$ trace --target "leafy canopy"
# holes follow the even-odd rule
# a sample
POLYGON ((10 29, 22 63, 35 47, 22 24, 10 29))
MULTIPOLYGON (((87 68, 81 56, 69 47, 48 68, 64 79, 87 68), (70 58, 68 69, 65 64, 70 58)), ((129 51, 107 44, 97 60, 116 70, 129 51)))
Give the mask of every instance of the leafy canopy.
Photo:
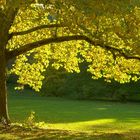
MULTIPOLYGON (((131 82, 131 80, 136 81, 140 78, 140 50, 139 46, 140 38, 140 4, 139 0, 124 0, 123 2, 119 0, 114 1, 110 0, 72 0, 32 0, 25 2, 21 0, 13 1, 12 6, 19 9, 13 24, 10 30, 11 37, 8 43, 7 48, 10 52, 14 51, 18 52, 22 46, 27 47, 32 46, 32 43, 38 43, 38 46, 31 49, 25 53, 24 51, 18 55, 10 73, 16 73, 19 77, 18 81, 22 86, 17 88, 23 88, 27 84, 37 91, 39 91, 42 85, 42 82, 45 76, 45 71, 49 65, 57 69, 62 68, 70 72, 80 72, 79 63, 85 61, 89 64, 87 71, 94 75, 91 77, 96 79, 104 77, 106 81, 110 81, 113 79, 121 83, 131 82), (62 37, 66 37, 68 38, 73 35, 77 36, 81 35, 87 37, 82 39, 74 39, 66 41, 57 41, 62 37), (55 41, 50 43, 45 43, 40 46, 40 41, 47 39, 55 39, 55 41)), ((1 2, 3 8, 8 5, 1 2)))

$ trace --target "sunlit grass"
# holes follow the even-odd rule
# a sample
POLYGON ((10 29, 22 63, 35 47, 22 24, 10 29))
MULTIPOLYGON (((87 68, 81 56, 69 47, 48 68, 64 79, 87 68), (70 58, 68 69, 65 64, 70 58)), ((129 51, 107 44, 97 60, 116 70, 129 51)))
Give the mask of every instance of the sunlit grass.
POLYGON ((10 114, 12 121, 16 122, 20 122, 24 121, 26 117, 30 114, 31 111, 35 111, 36 115, 36 121, 43 121, 46 123, 46 127, 48 128, 57 129, 69 130, 82 131, 101 131, 106 132, 107 131, 115 132, 126 132, 132 130, 139 130, 140 128, 140 104, 136 103, 126 103, 108 102, 86 101, 82 101, 70 100, 58 98, 37 97, 15 96, 11 96, 10 99, 9 104, 10 114))
POLYGON ((15 140, 20 138, 11 134, 0 134, 0 139, 3 140, 15 140))
MULTIPOLYGON (((129 103, 109 102, 89 101, 67 100, 69 99, 58 98, 38 97, 18 92, 16 92, 9 96, 9 106, 10 114, 12 122, 23 123, 33 110, 35 113, 35 121, 38 122, 44 121, 46 123, 41 126, 41 128, 46 128, 43 130, 38 130, 38 133, 34 134, 35 132, 30 130, 26 131, 21 129, 22 133, 18 132, 15 132, 16 137, 13 137, 18 139, 18 137, 22 138, 24 135, 28 135, 25 137, 33 137, 33 133, 36 138, 45 139, 49 139, 48 137, 56 139, 56 137, 60 137, 57 139, 76 139, 76 137, 81 137, 78 139, 91 139, 94 137, 95 140, 126 140, 137 139, 139 138, 140 124, 140 103, 129 103)), ((11 132, 14 133, 13 129, 9 132, 6 131, 9 137, 11 132)), ((26 90, 25 90, 25 92, 31 92, 26 90)), ((0 139, 2 136, 0 133, 0 139)))

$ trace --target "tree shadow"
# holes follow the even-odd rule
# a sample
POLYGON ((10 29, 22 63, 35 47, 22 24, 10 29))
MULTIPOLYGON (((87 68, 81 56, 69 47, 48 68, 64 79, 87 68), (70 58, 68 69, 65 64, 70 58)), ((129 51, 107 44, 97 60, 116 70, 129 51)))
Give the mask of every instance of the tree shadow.
MULTIPOLYGON (((36 113, 36 122, 40 122, 43 121, 47 124, 45 125, 50 125, 50 123, 52 127, 46 127, 49 128, 59 128, 59 124, 62 128, 64 125, 64 129, 69 130, 73 127, 78 124, 79 126, 75 129, 72 130, 81 130, 81 129, 89 131, 87 130, 97 131, 104 130, 101 132, 108 132, 108 134, 103 134, 111 136, 110 132, 116 133, 116 130, 120 130, 120 131, 133 129, 134 130, 140 130, 140 126, 138 129, 138 125, 140 125, 140 109, 139 111, 140 104, 138 103, 128 103, 111 102, 89 101, 83 101, 71 100, 60 98, 54 98, 40 97, 34 96, 36 97, 20 95, 18 96, 14 96, 9 100, 10 102, 9 106, 10 110, 10 114, 11 118, 17 122, 22 122, 26 119, 32 110, 36 113)), ((58 134, 59 136, 59 132, 66 132, 62 130, 58 130, 58 134)), ((44 130, 40 132, 47 133, 44 130)), ((120 132, 119 135, 120 137, 120 132)), ((70 133, 69 136, 70 138, 70 133)))
POLYGON ((49 123, 66 123, 81 122, 93 120, 104 119, 114 119, 117 121, 127 122, 132 123, 136 122, 140 120, 139 115, 140 117, 140 109, 139 111, 140 104, 136 103, 137 104, 131 103, 125 103, 125 104, 117 102, 110 102, 90 101, 79 101, 62 99, 52 98, 40 98, 36 97, 22 98, 18 98, 11 101, 11 99, 9 107, 13 117, 17 117, 16 119, 18 120, 18 115, 20 114, 19 118, 21 121, 21 117, 23 118, 22 114, 26 116, 28 114, 32 111, 32 110, 36 112, 37 118, 38 121, 42 121, 42 120, 49 123))

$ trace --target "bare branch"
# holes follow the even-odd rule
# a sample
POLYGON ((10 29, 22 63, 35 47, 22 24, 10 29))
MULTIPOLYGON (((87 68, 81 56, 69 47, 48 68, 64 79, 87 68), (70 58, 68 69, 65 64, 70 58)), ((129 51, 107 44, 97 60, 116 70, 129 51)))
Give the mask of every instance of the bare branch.
POLYGON ((23 35, 28 34, 41 29, 49 28, 53 28, 58 27, 56 28, 61 27, 65 27, 65 25, 61 24, 51 24, 49 25, 42 25, 35 27, 32 28, 24 31, 17 32, 13 32, 10 34, 9 35, 9 39, 10 39, 14 36, 23 35))
POLYGON ((125 53, 125 51, 121 49, 110 46, 105 45, 98 43, 97 43, 88 37, 83 35, 74 35, 72 36, 64 36, 60 37, 50 38, 45 39, 31 43, 25 45, 20 47, 20 48, 10 51, 7 51, 6 55, 7 59, 7 61, 19 55, 26 53, 26 52, 31 50, 35 48, 37 48, 41 46, 53 43, 59 43, 68 41, 77 40, 83 40, 95 46, 99 46, 107 50, 119 52, 118 53, 127 59, 135 59, 140 60, 140 56, 135 56, 125 53))

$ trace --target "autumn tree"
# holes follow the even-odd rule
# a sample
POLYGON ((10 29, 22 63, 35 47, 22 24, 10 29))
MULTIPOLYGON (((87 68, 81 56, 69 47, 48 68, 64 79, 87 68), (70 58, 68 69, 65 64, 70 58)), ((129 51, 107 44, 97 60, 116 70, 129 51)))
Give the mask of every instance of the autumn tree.
POLYGON ((84 61, 87 61, 89 65, 87 70, 97 79, 103 77, 109 82, 113 79, 122 83, 129 82, 132 80, 136 81, 139 79, 140 71, 140 50, 139 45, 140 39, 140 7, 140 2, 135 0, 126 0, 122 2, 119 0, 114 1, 98 0, 100 1, 92 0, 26 0, 28 1, 20 0, 0 0, 0 75, 0 121, 10 123, 7 106, 7 99, 6 78, 7 74, 6 67, 8 61, 16 57, 15 63, 12 68, 8 73, 13 73, 19 76, 18 82, 21 85, 16 89, 22 89, 27 84, 35 90, 39 91, 42 85, 42 82, 45 76, 44 72, 47 68, 50 65, 57 69, 62 68, 66 69, 69 72, 80 72, 78 64, 84 61))

